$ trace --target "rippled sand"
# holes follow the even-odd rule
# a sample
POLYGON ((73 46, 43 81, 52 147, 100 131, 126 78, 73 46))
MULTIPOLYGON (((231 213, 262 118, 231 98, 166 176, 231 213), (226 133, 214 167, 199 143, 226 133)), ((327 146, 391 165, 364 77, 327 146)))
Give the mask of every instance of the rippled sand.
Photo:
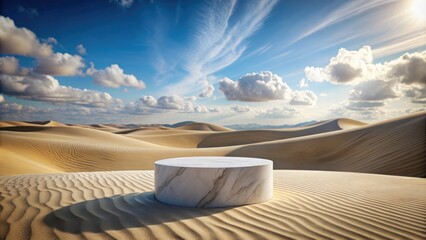
POLYGON ((80 238, 97 239, 279 239, 287 238, 310 239, 426 239, 426 179, 340 172, 276 170, 274 174, 274 196, 272 200, 264 203, 230 208, 200 209, 175 207, 162 204, 155 199, 153 193, 153 171, 125 171, 9 176, 0 177, 0 238, 13 239, 76 239, 80 238))

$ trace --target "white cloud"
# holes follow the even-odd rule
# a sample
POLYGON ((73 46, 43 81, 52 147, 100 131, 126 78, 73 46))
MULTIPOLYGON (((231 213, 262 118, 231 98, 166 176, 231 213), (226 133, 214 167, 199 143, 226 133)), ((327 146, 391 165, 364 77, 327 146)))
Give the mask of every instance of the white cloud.
POLYGON ((247 74, 236 81, 226 78, 219 81, 220 89, 224 94, 228 100, 247 101, 265 101, 286 99, 291 95, 291 90, 289 86, 285 83, 283 81, 281 77, 268 71, 263 71, 265 72, 247 74))
POLYGON ((411 98, 411 101, 414 103, 426 104, 426 87, 419 87, 413 86, 406 89, 405 90, 405 96, 411 98))
POLYGON ((79 55, 86 55, 87 53, 86 48, 81 44, 80 44, 76 46, 76 50, 79 55))
POLYGON ((373 107, 361 106, 359 103, 357 107, 356 104, 358 103, 345 103, 338 106, 333 106, 328 109, 329 113, 330 114, 325 117, 330 118, 343 118, 341 117, 355 119, 363 121, 380 120, 388 119, 390 116, 388 110, 381 108, 377 107, 373 107))
POLYGON ((81 73, 81 69, 85 66, 82 58, 77 55, 71 55, 67 53, 53 53, 51 44, 56 44, 57 40, 51 37, 41 42, 33 32, 25 28, 20 28, 16 27, 14 21, 11 19, 6 17, 0 16, 0 53, 5 54, 14 54, 28 56, 36 58, 37 62, 34 72, 49 75, 76 75, 81 73))
POLYGON ((55 38, 51 37, 48 37, 46 42, 54 45, 58 44, 58 42, 55 38))
POLYGON ((21 68, 19 65, 19 61, 17 58, 13 57, 7 57, 9 56, 5 57, 0 57, 0 74, 14 75, 23 76, 29 75, 31 73, 31 69, 27 68, 21 68))
POLYGON ((139 100, 145 105, 149 107, 156 107, 158 103, 157 104, 157 99, 155 97, 151 96, 142 96, 139 100))
MULTIPOLYGON (((187 73, 183 80, 167 87, 167 94, 173 93, 186 94, 191 90, 193 85, 210 75, 230 65, 239 59, 243 53, 247 48, 247 39, 260 28, 262 24, 278 1, 272 0, 245 2, 238 2, 235 0, 229 1, 208 1, 196 16, 194 23, 196 23, 196 28, 193 35, 194 37, 188 49, 181 51, 187 53, 183 58, 182 64, 187 73)), ((161 54, 157 58, 162 59, 161 54)))
MULTIPOLYGON (((341 22, 348 19, 364 13, 378 7, 390 2, 386 0, 373 1, 365 0, 363 1, 350 1, 331 11, 327 11, 326 15, 320 14, 321 18, 308 24, 306 22, 302 22, 303 26, 304 25, 310 26, 296 37, 289 45, 293 44, 326 28, 341 22), (312 25, 310 24, 315 23, 312 25)), ((353 33, 347 29, 346 29, 349 33, 353 33)))
POLYGON ((118 107, 117 111, 121 113, 133 115, 150 115, 156 113, 160 113, 164 112, 164 110, 155 108, 155 106, 153 107, 148 107, 141 99, 138 101, 130 102, 120 106, 121 107, 118 107))
POLYGON ((11 103, 5 101, 1 101, 2 95, 0 95, 0 119, 4 118, 9 120, 11 118, 17 119, 21 121, 25 119, 22 118, 25 116, 31 115, 33 117, 40 114, 47 113, 51 111, 52 110, 47 108, 45 109, 39 109, 32 106, 26 106, 16 103, 11 102, 11 103))
POLYGON ((295 108, 291 107, 284 106, 282 107, 276 107, 264 110, 258 111, 257 116, 257 117, 264 118, 290 118, 295 117, 298 113, 298 112, 295 108))
POLYGON ((292 97, 289 103, 291 104, 289 105, 315 105, 317 100, 317 98, 316 94, 311 91, 307 90, 305 91, 296 91, 292 92, 292 97))
POLYGON ((230 109, 238 113, 243 113, 252 111, 252 110, 249 106, 245 105, 233 105, 235 106, 231 106, 230 109))
POLYGON ((31 74, 27 76, 15 76, 0 74, 0 85, 3 93, 7 95, 15 96, 19 98, 40 101, 55 103, 63 103, 93 107, 102 107, 121 102, 121 100, 113 98, 110 94, 93 90, 81 89, 60 85, 58 80, 51 76, 47 75, 43 75, 31 74))
POLYGON ((207 107, 203 105, 198 105, 200 106, 195 106, 194 108, 194 112, 197 113, 206 113, 210 112, 208 108, 207 107))
POLYGON ((426 51, 411 53, 407 53, 398 58, 382 64, 374 64, 372 52, 370 46, 365 46, 357 51, 349 51, 344 48, 340 49, 336 57, 331 58, 330 62, 325 68, 311 67, 305 67, 305 74, 307 79, 312 81, 321 82, 328 81, 334 83, 357 83, 369 80, 376 80, 380 79, 386 81, 398 81, 405 84, 426 84, 426 51))
POLYGON ((8 17, 0 16, 0 54, 15 54, 27 56, 38 57, 44 57, 48 56, 52 54, 52 48, 49 44, 42 43, 38 40, 35 34, 31 31, 25 28, 20 28, 16 27, 14 21, 8 17))
POLYGON ((172 95, 170 96, 162 96, 158 98, 151 96, 142 96, 139 101, 131 102, 121 106, 118 111, 122 113, 134 115, 149 115, 157 113, 170 113, 170 111, 176 111, 179 113, 205 113, 218 112, 221 110, 218 108, 209 108, 203 105, 195 105, 194 102, 197 99, 194 97, 184 97, 177 95, 172 95))
POLYGON ((371 109, 385 106, 386 105, 384 101, 348 101, 345 105, 346 108, 352 110, 360 110, 371 109))
POLYGON ((75 75, 82 74, 81 70, 85 65, 81 56, 77 55, 73 55, 66 53, 55 53, 48 56, 38 58, 38 61, 34 71, 41 74, 60 76, 71 76, 75 75))
POLYGON ((215 107, 211 107, 210 109, 209 107, 209 112, 212 112, 217 113, 222 111, 221 108, 215 107))
POLYGON ((183 110, 192 111, 193 109, 193 104, 191 100, 192 99, 186 99, 180 96, 176 95, 171 95, 173 96, 161 96, 161 97, 157 99, 157 105, 156 107, 163 109, 168 109, 183 110))
POLYGON ((144 82, 141 80, 139 80, 133 75, 124 74, 123 70, 117 64, 113 64, 106 68, 101 70, 95 69, 93 63, 91 63, 91 67, 86 71, 87 75, 92 76, 96 84, 106 87, 113 88, 118 88, 122 86, 129 87, 133 87, 139 89, 143 89, 146 87, 144 82))
POLYGON ((0 103, 5 102, 4 96, 1 94, 0 95, 0 103))
POLYGON ((312 81, 321 82, 328 81, 334 83, 350 83, 361 80, 364 78, 369 78, 369 74, 371 70, 369 69, 372 65, 373 57, 371 49, 369 46, 365 46, 357 51, 349 51, 343 48, 340 49, 336 57, 331 58, 329 63, 326 67, 322 68, 314 67, 305 67, 305 74, 307 79, 312 81))
POLYGON ((303 78, 299 81, 298 86, 300 88, 305 88, 309 86, 305 78, 303 78))
POLYGON ((350 92, 350 100, 367 101, 377 101, 389 99, 396 98, 402 95, 402 91, 399 87, 399 85, 394 82, 388 82, 381 80, 370 80, 361 83, 355 86, 350 92))
POLYGON ((24 106, 20 104, 15 103, 11 103, 1 102, 0 105, 0 113, 4 114, 6 113, 10 113, 22 111, 24 108, 24 106))
POLYGON ((133 4, 134 0, 110 0, 110 1, 115 3, 124 8, 128 8, 133 4))
POLYGON ((215 89, 213 85, 207 85, 198 96, 202 98, 208 98, 212 97, 215 89))
POLYGON ((397 59, 385 64, 390 66, 390 70, 388 71, 387 76, 391 79, 397 79, 401 82, 408 85, 413 84, 420 84, 424 86, 426 85, 426 51, 421 52, 417 52, 411 54, 407 53, 397 59))
POLYGON ((5 74, 10 74, 12 75, 17 73, 19 68, 19 60, 14 57, 0 57, 0 73, 5 74))
POLYGON ((349 96, 350 103, 345 106, 351 110, 368 107, 381 107, 387 104, 383 101, 404 97, 411 98, 412 103, 426 103, 426 85, 426 51, 411 53, 407 53, 393 60, 387 62, 374 64, 372 53, 370 47, 366 46, 357 51, 349 51, 345 49, 340 49, 338 54, 330 60, 330 64, 323 68, 309 67, 305 68, 306 78, 312 81, 328 81, 334 83, 343 83, 356 84, 350 92, 349 96), (369 101, 374 103, 366 103, 369 101))

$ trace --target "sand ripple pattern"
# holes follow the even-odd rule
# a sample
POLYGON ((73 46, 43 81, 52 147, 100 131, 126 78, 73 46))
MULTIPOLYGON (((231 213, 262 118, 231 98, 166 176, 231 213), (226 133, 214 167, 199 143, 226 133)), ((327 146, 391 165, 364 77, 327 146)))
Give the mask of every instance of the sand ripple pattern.
POLYGON ((231 208, 205 209, 182 208, 165 205, 155 200, 153 193, 153 171, 127 171, 5 176, 0 178, 0 239, 188 239, 426 239, 426 180, 417 178, 337 172, 275 170, 274 175, 274 199, 265 203, 231 208))

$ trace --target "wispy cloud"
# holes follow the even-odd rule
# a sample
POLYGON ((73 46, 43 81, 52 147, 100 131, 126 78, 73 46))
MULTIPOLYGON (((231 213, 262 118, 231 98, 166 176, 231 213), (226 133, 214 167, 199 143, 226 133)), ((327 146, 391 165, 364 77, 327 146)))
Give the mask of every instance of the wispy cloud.
POLYGON ((291 45, 319 31, 326 28, 348 19, 364 13, 368 11, 381 6, 395 1, 396 0, 380 0, 376 1, 362 0, 357 1, 350 1, 338 8, 331 12, 326 16, 316 23, 317 24, 312 25, 303 31, 296 37, 287 45, 291 45))
POLYGON ((358 1, 349 1, 339 6, 324 16, 312 15, 293 27, 300 28, 295 35, 279 48, 274 55, 268 58, 263 64, 272 63, 272 65, 282 65, 296 60, 302 57, 333 47, 339 47, 343 46, 354 47, 360 47, 360 45, 370 45, 374 47, 374 54, 376 58, 388 56, 424 46, 424 41, 426 37, 425 29, 426 24, 413 17, 409 7, 412 1, 381 0, 377 1, 360 0, 358 1), (333 35, 326 34, 330 29, 333 29, 333 35), (291 50, 297 47, 298 51, 287 53, 291 50))
POLYGON ((255 1, 238 3, 235 1, 211 1, 196 15, 197 21, 197 29, 193 35, 193 40, 190 46, 190 51, 182 65, 183 69, 187 72, 186 76, 180 81, 167 87, 165 92, 186 94, 196 82, 205 80, 208 76, 230 65, 240 58, 247 47, 247 40, 262 24, 277 2, 276 0, 268 1, 255 1))
POLYGON ((34 17, 39 16, 39 12, 35 8, 27 7, 27 8, 20 5, 17 7, 17 11, 20 13, 26 14, 26 15, 30 17, 34 17))

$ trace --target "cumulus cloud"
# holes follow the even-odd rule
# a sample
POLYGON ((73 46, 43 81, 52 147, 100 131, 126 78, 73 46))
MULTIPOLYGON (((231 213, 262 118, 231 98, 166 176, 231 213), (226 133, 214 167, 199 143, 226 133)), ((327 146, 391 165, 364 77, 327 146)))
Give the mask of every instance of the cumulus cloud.
POLYGON ((314 67, 305 67, 305 75, 308 80, 320 82, 327 81, 332 83, 355 84, 349 95, 350 104, 344 105, 349 109, 355 109, 364 107, 380 107, 385 105, 386 100, 399 98, 404 96, 410 98, 413 103, 424 103, 426 99, 426 95, 424 90, 426 87, 426 51, 411 53, 407 53, 397 58, 387 62, 374 64, 372 52, 370 46, 365 46, 357 51, 349 51, 345 49, 340 49, 336 57, 333 57, 328 65, 322 68, 314 67), (366 104, 367 101, 375 102, 366 104))
POLYGON ((124 8, 128 8, 129 7, 133 4, 134 0, 111 0, 111 2, 113 2, 124 8))
POLYGON ((86 55, 87 53, 86 48, 81 44, 80 44, 76 46, 76 50, 79 55, 86 55))
POLYGON ((282 107, 276 107, 260 111, 258 111, 257 116, 263 118, 290 118, 295 116, 299 113, 298 112, 295 108, 291 107, 284 106, 282 107))
POLYGON ((334 83, 353 83, 357 84, 364 81, 381 79, 388 82, 393 81, 397 81, 401 83, 409 85, 414 84, 426 84, 426 51, 411 53, 407 53, 396 59, 380 64, 373 64, 373 57, 371 49, 369 46, 365 46, 357 51, 349 51, 343 48, 339 50, 337 56, 332 58, 327 66, 323 68, 313 67, 305 67, 305 74, 308 80, 320 82, 327 81, 334 83))
POLYGON ((230 109, 238 113, 243 113, 252 111, 252 110, 249 106, 245 105, 233 105, 235 106, 231 106, 230 109))
POLYGON ((19 68, 19 60, 14 57, 1 57, 0 60, 0 73, 3 74, 8 74, 12 75, 17 73, 19 68))
POLYGON ((142 96, 139 100, 145 105, 149 107, 156 107, 158 104, 157 99, 155 97, 151 96, 142 96))
POLYGON ((7 17, 0 16, 0 54, 15 54, 27 56, 38 57, 44 57, 48 56, 52 54, 52 48, 49 44, 41 43, 33 32, 25 28, 17 28, 13 20, 7 17))
POLYGON ((316 94, 311 91, 307 90, 305 91, 296 91, 292 92, 292 97, 290 101, 290 105, 313 105, 316 103, 317 99, 317 98, 316 94))
POLYGON ((397 79, 404 84, 410 85, 413 84, 419 84, 425 86, 426 84, 426 51, 421 52, 417 52, 412 54, 407 53, 395 60, 386 64, 390 66, 390 69, 386 75, 391 79, 397 79))
POLYGON ((156 107, 163 109, 167 109, 184 110, 192 110, 193 108, 193 104, 191 100, 188 100, 180 96, 176 95, 171 95, 173 96, 161 96, 161 97, 157 99, 157 103, 156 107))
POLYGON ((202 98, 208 98, 212 97, 215 89, 213 85, 207 85, 198 96, 202 98))
MULTIPOLYGON (((16 103, 11 102, 7 102, 3 100, 4 101, 0 101, 0 120, 1 119, 13 120, 14 119, 22 121, 22 120, 29 119, 33 120, 42 114, 45 114, 51 112, 51 109, 47 108, 40 109, 32 106, 26 106, 16 103)), ((4 96, 0 95, 0 96, 0 100, 4 96)))
POLYGON ((155 109, 161 112, 168 110, 179 110, 180 112, 195 113, 201 113, 216 112, 220 110, 214 108, 208 108, 203 105, 195 105, 193 101, 197 101, 195 96, 187 97, 183 97, 178 95, 162 96, 158 98, 151 96, 145 96, 147 95, 141 97, 136 105, 139 106, 139 110, 145 109, 141 112, 148 113, 151 111, 148 109, 155 109))
POLYGON ((86 72, 87 75, 92 76, 95 83, 101 86, 112 88, 118 88, 122 86, 129 87, 133 87, 139 89, 143 89, 146 87, 144 82, 141 80, 139 80, 133 75, 124 74, 123 70, 117 64, 113 64, 107 68, 99 70, 94 68, 93 62, 91 66, 86 72))
POLYGON ((5 101, 4 96, 0 94, 0 103, 4 102, 5 101))
POLYGON ((21 68, 19 65, 19 61, 17 58, 13 57, 0 57, 0 74, 14 75, 23 76, 30 74, 31 70, 32 69, 25 68, 21 68))
POLYGON ((18 28, 12 19, 6 17, 0 16, 0 53, 5 54, 14 54, 33 57, 37 59, 37 64, 33 71, 37 73, 49 75, 58 75, 65 76, 81 74, 81 70, 85 65, 82 58, 77 55, 73 55, 66 53, 53 53, 51 44, 56 44, 57 40, 51 37, 41 42, 33 32, 25 28, 18 28))
POLYGON ((4 94, 18 97, 19 98, 40 101, 55 103, 63 103, 93 107, 104 107, 116 103, 120 103, 121 100, 113 98, 110 94, 93 90, 81 89, 60 85, 58 80, 51 76, 45 75, 31 74, 27 76, 16 76, 0 74, 0 86, 4 94))
POLYGON ((164 112, 164 110, 155 108, 156 107, 147 107, 147 106, 141 99, 138 101, 131 102, 121 105, 118 109, 117 108, 118 112, 132 115, 151 115, 151 114, 164 112))
POLYGON ((209 108, 209 112, 217 113, 222 111, 221 108, 215 107, 211 107, 213 108, 209 108))
MULTIPOLYGON (((13 113, 21 111, 26 108, 23 105, 15 103, 11 103, 1 102, 0 105, 0 113, 4 114, 7 113, 13 113)), ((28 110, 30 109, 25 109, 28 110)))
POLYGON ((414 87, 410 87, 405 90, 405 96, 411 98, 413 103, 417 103, 424 104, 426 103, 426 88, 424 87, 420 87, 412 86, 414 87))
POLYGON ((402 93, 400 89, 398 89, 398 85, 394 82, 388 82, 381 80, 370 80, 361 83, 355 86, 350 92, 350 100, 367 101, 376 101, 390 99, 399 97, 402 93))
POLYGON ((305 88, 309 86, 305 78, 303 78, 299 81, 298 86, 300 88, 305 88))
POLYGON ((34 70, 37 73, 49 75, 62 76, 70 76, 75 75, 82 74, 81 70, 85 65, 81 56, 77 55, 73 55, 66 53, 55 53, 48 56, 38 58, 37 64, 34 70))
POLYGON ((356 80, 359 80, 365 77, 372 71, 368 68, 371 66, 373 59, 372 51, 370 46, 365 46, 357 51, 349 51, 343 48, 339 49, 337 56, 331 58, 329 63, 326 67, 322 68, 318 67, 305 67, 305 73, 306 79, 312 81, 321 82, 328 81, 339 84, 350 83, 356 80))
POLYGON ((221 112, 221 109, 216 107, 213 107, 209 108, 203 105, 196 105, 198 106, 194 106, 194 113, 216 113, 221 112))
POLYGON ((263 71, 265 72, 247 74, 236 81, 226 78, 219 81, 220 89, 224 94, 228 100, 247 101, 266 101, 283 99, 287 99, 291 93, 290 87, 285 83, 283 81, 281 77, 268 71, 263 71))
POLYGON ((206 113, 210 112, 208 108, 207 107, 203 105, 198 105, 200 106, 195 106, 194 108, 194 112, 197 113, 206 113))

